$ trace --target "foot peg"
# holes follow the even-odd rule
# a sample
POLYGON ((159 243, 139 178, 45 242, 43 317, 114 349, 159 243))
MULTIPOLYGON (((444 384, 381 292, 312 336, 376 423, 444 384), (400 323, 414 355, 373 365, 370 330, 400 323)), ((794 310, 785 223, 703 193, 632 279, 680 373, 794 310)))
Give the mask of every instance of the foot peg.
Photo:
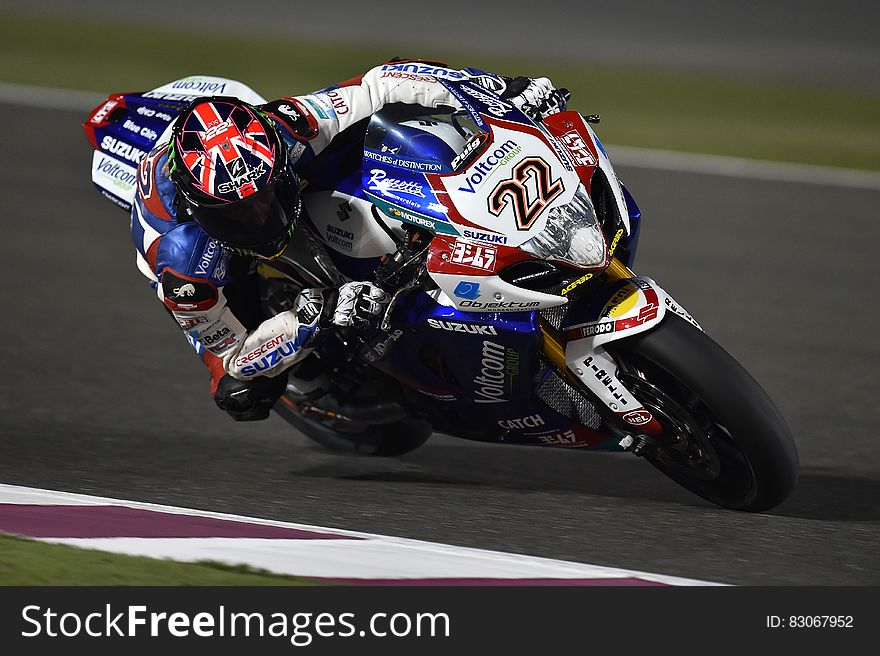
POLYGON ((641 435, 635 437, 628 435, 620 440, 619 444, 623 449, 632 452, 636 457, 641 457, 649 453, 657 452, 659 446, 656 439, 646 435, 641 435))

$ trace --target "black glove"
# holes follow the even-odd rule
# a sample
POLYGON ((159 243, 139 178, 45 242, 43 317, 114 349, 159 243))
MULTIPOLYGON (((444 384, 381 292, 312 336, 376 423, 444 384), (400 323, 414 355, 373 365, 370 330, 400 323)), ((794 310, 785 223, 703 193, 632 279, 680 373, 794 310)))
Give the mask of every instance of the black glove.
POLYGON ((561 88, 557 89, 547 77, 533 78, 520 76, 513 78, 504 78, 508 87, 501 93, 501 97, 509 100, 526 114, 534 120, 539 120, 566 109, 571 94, 567 89, 561 88))
POLYGON ((218 407, 227 412, 235 421, 248 421, 263 420, 267 418, 272 407, 286 388, 288 375, 286 371, 272 378, 260 376, 247 381, 241 381, 227 374, 222 377, 213 398, 218 407))

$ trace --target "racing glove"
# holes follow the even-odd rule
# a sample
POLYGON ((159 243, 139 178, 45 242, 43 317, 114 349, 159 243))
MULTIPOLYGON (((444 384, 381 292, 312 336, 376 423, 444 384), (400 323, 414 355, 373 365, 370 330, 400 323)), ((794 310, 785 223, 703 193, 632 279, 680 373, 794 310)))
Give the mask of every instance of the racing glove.
POLYGON ((286 371, 272 378, 261 376, 245 381, 238 380, 227 374, 223 376, 220 380, 213 398, 218 407, 226 412, 236 421, 254 421, 268 418, 270 410, 286 388, 288 375, 286 371))
POLYGON ((390 301, 389 294, 369 281, 345 283, 339 288, 335 308, 329 322, 336 326, 360 328, 376 326, 390 301))
POLYGON ((501 93, 501 97, 507 99, 533 120, 539 120, 566 109, 570 93, 566 88, 557 89, 547 77, 533 78, 519 76, 514 78, 506 80, 507 84, 506 89, 501 93))

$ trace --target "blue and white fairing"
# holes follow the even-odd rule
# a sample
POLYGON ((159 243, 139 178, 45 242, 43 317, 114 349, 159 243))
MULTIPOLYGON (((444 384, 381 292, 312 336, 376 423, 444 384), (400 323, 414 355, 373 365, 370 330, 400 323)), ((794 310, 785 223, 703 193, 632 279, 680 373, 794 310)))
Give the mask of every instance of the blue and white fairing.
MULTIPOLYGON (((375 204, 393 230, 409 223, 442 235, 466 238, 460 216, 450 206, 448 190, 443 200, 434 192, 441 177, 475 197, 485 179, 495 183, 524 156, 537 152, 551 164, 554 179, 566 176, 567 202, 580 185, 572 166, 567 169, 533 123, 514 106, 470 84, 448 83, 464 109, 388 108, 373 117, 366 135, 359 190, 352 188, 353 177, 345 176, 334 192, 305 193, 305 205, 342 271, 353 269, 353 261, 395 251, 392 241, 383 242, 369 209, 375 204), (493 154, 504 143, 484 148, 494 133, 516 142, 495 158, 493 154)), ((548 376, 541 363, 539 315, 536 311, 470 312, 455 308, 455 300, 438 290, 403 297, 393 314, 391 336, 380 340, 367 355, 375 366, 402 382, 415 396, 414 402, 441 431, 483 439, 582 447, 602 448, 607 438, 549 407, 536 392, 541 376, 548 376)), ((479 218, 468 212, 466 221, 485 221, 478 229, 501 237, 510 232, 499 224, 510 218, 479 218)), ((513 240, 519 243, 532 235, 530 230, 513 240)))
MULTIPOLYGON (((442 83, 459 104, 461 108, 407 108, 391 107, 373 116, 366 134, 362 172, 363 189, 374 204, 390 219, 410 223, 439 234, 461 235, 463 226, 455 220, 461 214, 453 209, 451 218, 449 203, 460 184, 473 195, 487 176, 481 171, 466 170, 484 153, 483 147, 491 135, 495 137, 497 148, 503 148, 506 141, 492 133, 506 130, 491 124, 492 119, 504 120, 509 128, 536 131, 535 124, 515 106, 471 82, 441 79, 442 83), (455 184, 451 190, 443 189, 438 196, 437 175, 455 184)), ((485 230, 502 234, 506 229, 496 220, 494 225, 489 225, 485 230)), ((499 179, 513 157, 507 157, 505 162, 494 171, 499 179)), ((465 206, 472 199, 459 195, 465 206)), ((540 150, 548 146, 529 144, 540 150)), ((462 207, 461 211, 467 213, 470 207, 462 207)), ((513 145, 503 152, 507 156, 513 145)), ((557 159, 551 151, 548 158, 557 159)), ((464 226, 473 225, 466 221, 464 226)))
POLYGON ((540 398, 536 390, 551 373, 544 370, 539 353, 538 316, 535 312, 468 313, 437 304, 428 294, 420 293, 406 298, 394 312, 392 333, 368 357, 376 367, 402 382, 410 391, 409 400, 427 416, 436 430, 472 439, 515 443, 616 450, 618 446, 603 435, 556 411, 540 398))
POLYGON ((435 233, 458 234, 446 215, 447 208, 439 202, 425 175, 451 173, 453 161, 474 133, 473 128, 459 122, 459 118, 451 113, 442 114, 426 109, 406 120, 399 120, 394 112, 380 112, 372 118, 366 135, 362 171, 362 186, 369 199, 389 218, 414 224, 435 233))
POLYGON ((127 211, 131 210, 136 190, 138 164, 155 146, 170 140, 172 122, 192 100, 200 96, 231 95, 255 104, 265 103, 265 99, 244 84, 229 79, 207 76, 190 76, 169 83, 148 92, 112 95, 101 105, 95 109, 83 125, 87 136, 94 148, 92 167, 92 179, 100 193, 127 211))

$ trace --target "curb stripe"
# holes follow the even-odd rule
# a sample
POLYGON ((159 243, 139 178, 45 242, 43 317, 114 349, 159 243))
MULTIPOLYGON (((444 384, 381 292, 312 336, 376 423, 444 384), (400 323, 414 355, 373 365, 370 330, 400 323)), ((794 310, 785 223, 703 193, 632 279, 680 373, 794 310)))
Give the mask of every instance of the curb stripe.
POLYGON ((354 578, 342 579, 322 578, 318 577, 313 579, 327 584, 336 585, 388 587, 417 587, 467 586, 494 587, 527 586, 532 587, 666 587, 666 584, 637 578, 609 578, 553 579, 549 578, 535 579, 448 578, 440 579, 364 579, 354 578))
POLYGON ((154 511, 115 505, 24 505, 0 503, 0 531, 33 538, 240 538, 279 539, 349 539, 360 540, 361 538, 245 522, 154 511))
POLYGON ((43 537, 41 541, 126 554, 191 562, 211 560, 233 564, 243 564, 277 573, 342 582, 383 585, 399 584, 428 585, 441 581, 456 585, 472 584, 487 585, 489 581, 530 582, 540 585, 572 585, 571 581, 591 581, 590 585, 718 585, 711 582, 603 566, 470 548, 322 527, 114 499, 0 484, 0 503, 40 509, 48 505, 72 506, 87 512, 100 512, 106 505, 120 509, 175 514, 181 522, 209 518, 243 523, 264 528, 274 527, 347 539, 319 539, 231 537, 103 537, 99 538, 43 537))

